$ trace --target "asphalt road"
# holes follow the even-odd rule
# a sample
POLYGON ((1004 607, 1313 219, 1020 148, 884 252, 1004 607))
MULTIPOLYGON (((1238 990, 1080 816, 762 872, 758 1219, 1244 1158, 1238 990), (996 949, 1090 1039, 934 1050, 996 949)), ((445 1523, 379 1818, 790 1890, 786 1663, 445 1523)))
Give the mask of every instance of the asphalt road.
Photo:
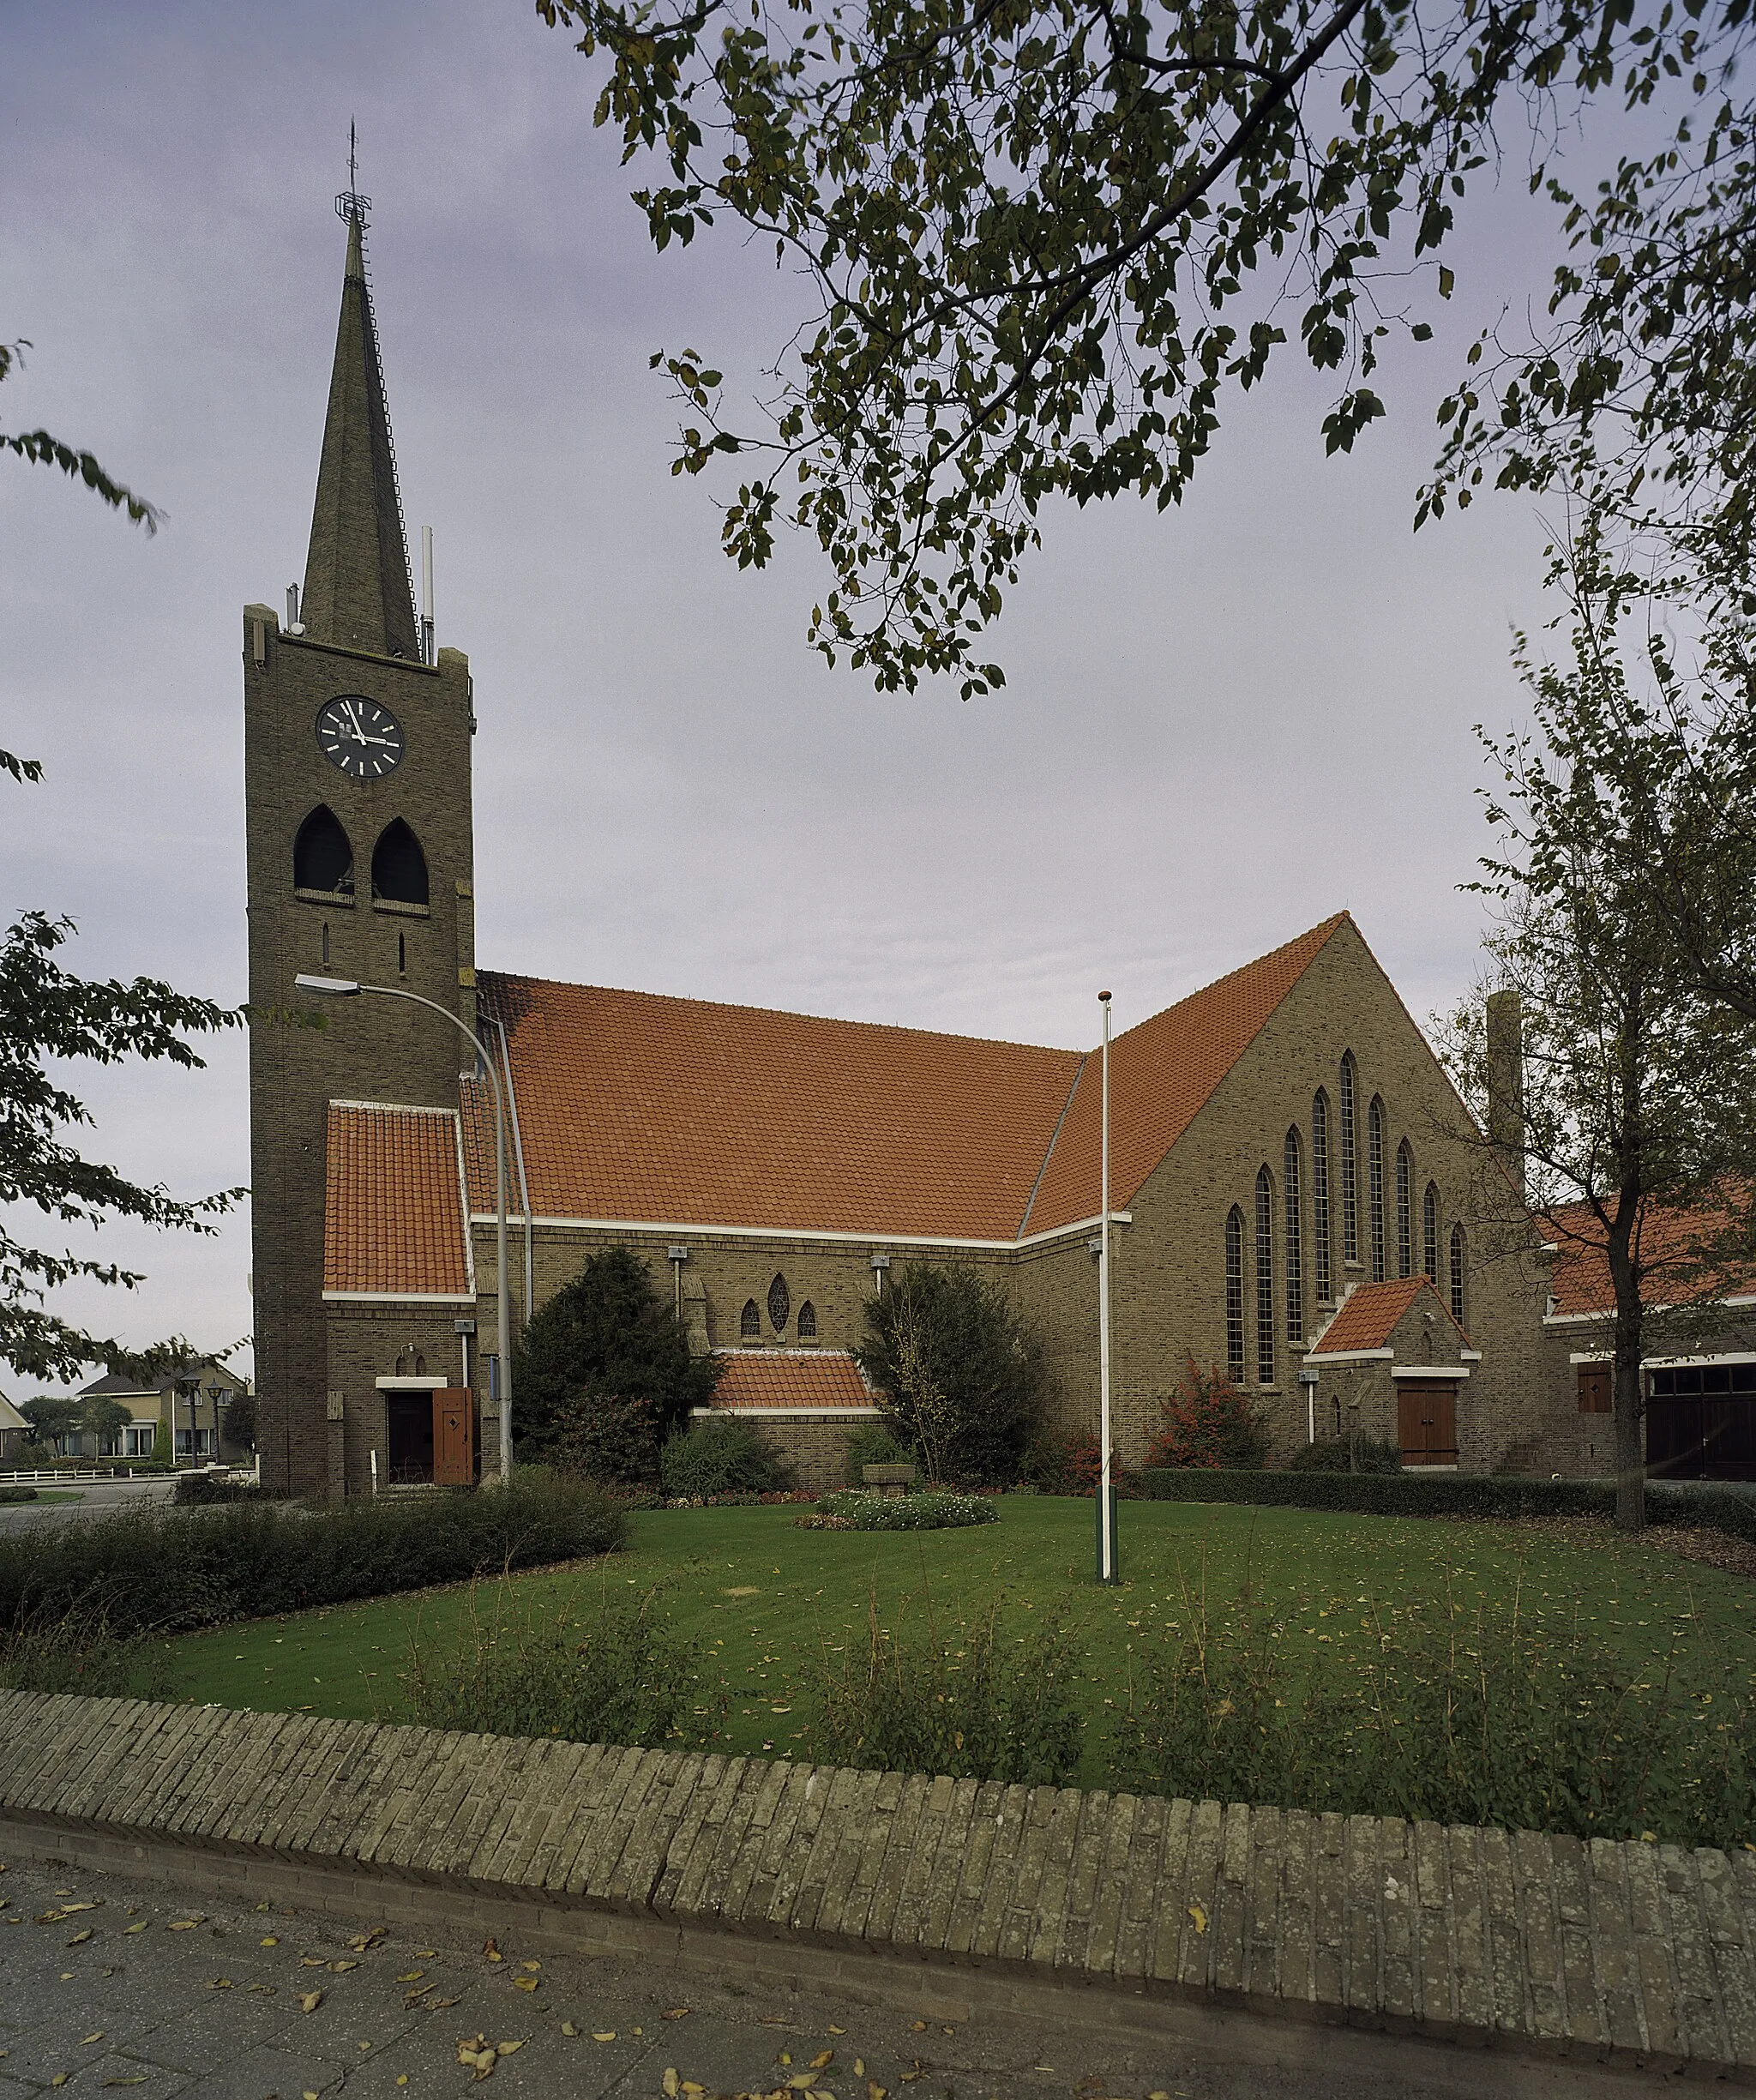
POLYGON ((78 1483, 71 1489, 80 1496, 78 1501, 0 1504, 0 1531, 27 1530, 68 1522, 147 1502, 167 1502, 175 1489, 174 1477, 160 1476, 135 1480, 78 1483))
POLYGON ((164 1886, 14 1862, 0 1870, 0 2096, 51 2091, 80 2097, 116 2091, 146 2100, 309 2100, 335 2093, 393 2100, 476 2091, 491 2076, 494 2100, 661 2100, 662 2096, 773 2096, 775 2100, 1438 2100, 1463 2095, 1555 2100, 1651 2091, 1653 2081, 1383 2037, 1191 2013, 1187 2038, 1161 2043, 1092 2027, 982 2018, 955 2029, 897 2011, 732 1982, 710 1984, 588 1958, 532 1959, 515 1942, 485 1948, 460 1902, 454 1930, 380 1933, 364 1906, 357 1922, 283 1909, 196 1907, 164 1886))

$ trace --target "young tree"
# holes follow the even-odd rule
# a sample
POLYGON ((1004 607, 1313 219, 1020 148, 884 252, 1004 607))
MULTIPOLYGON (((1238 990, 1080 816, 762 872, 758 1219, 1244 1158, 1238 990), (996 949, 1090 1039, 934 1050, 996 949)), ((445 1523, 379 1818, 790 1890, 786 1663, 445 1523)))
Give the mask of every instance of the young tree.
POLYGON ((996 1485, 1017 1480, 1024 1453, 1042 1415, 1048 1383, 1041 1342, 1001 1288, 971 1268, 915 1262, 893 1272, 891 1283, 867 1305, 867 1333, 853 1353, 876 1387, 902 1439, 918 1449, 929 1476, 996 1485))
POLYGON ((127 1407, 107 1395, 98 1394, 84 1396, 77 1405, 74 1424, 80 1435, 93 1436, 94 1453, 100 1453, 105 1442, 116 1441, 134 1419, 127 1407))
POLYGON ((589 1257, 582 1272, 538 1309, 525 1329, 514 1357, 514 1428, 518 1453, 526 1461, 549 1462, 568 1444, 580 1469, 612 1478, 651 1477, 663 1438, 688 1423, 691 1408, 709 1405, 719 1376, 718 1359, 690 1356, 686 1328, 655 1285, 645 1262, 626 1247, 614 1247, 589 1257))
POLYGON ((1191 1355, 1176 1388, 1159 1403, 1159 1421, 1149 1438, 1146 1462, 1147 1466, 1247 1470, 1262 1467, 1270 1446, 1267 1430, 1250 1397, 1215 1365, 1203 1371, 1191 1355))
MULTIPOLYGON (((1055 495, 1083 502, 1133 490, 1164 507, 1180 499, 1229 406, 1295 334, 1313 365, 1336 376, 1325 442, 1344 452, 1384 408, 1371 384, 1383 336, 1432 334, 1426 295, 1451 296, 1452 271, 1439 261, 1472 175, 1491 184, 1504 123, 1533 140, 1538 176, 1593 105, 1682 102, 1666 146, 1671 168, 1711 169, 1724 190, 1693 197, 1720 250, 1663 238, 1663 189, 1633 178, 1633 218, 1588 208, 1585 236, 1627 263, 1558 293, 1589 317, 1523 385, 1556 425, 1591 413, 1607 341, 1645 347, 1701 303, 1747 312, 1738 219, 1751 184, 1745 110, 1729 86, 1755 27, 1743 0, 1695 0, 1661 13, 1585 0, 1483 8, 1469 0, 1265 0, 1248 9, 1086 0, 997 8, 988 0, 905 0, 884 9, 815 0, 745 16, 720 0, 537 0, 538 12, 608 64, 596 121, 619 125, 627 159, 650 149, 668 165, 635 197, 660 250, 729 215, 805 277, 816 310, 775 358, 763 414, 748 423, 697 353, 659 354, 689 415, 673 472, 699 472, 725 453, 754 460, 725 516, 725 547, 744 567, 766 563, 779 523, 816 536, 834 575, 809 629, 819 649, 870 668, 881 689, 956 671, 967 697, 1001 679, 971 654, 1055 495)), ((1707 358, 1675 376, 1649 355, 1628 358, 1614 382, 1649 419, 1674 422, 1738 374, 1707 358)), ((1466 441, 1423 496, 1422 514, 1469 499, 1485 467, 1466 441)), ((1479 401, 1466 383, 1446 406, 1473 433, 1479 401)))
POLYGON ((1606 1263, 1614 1294, 1613 1403, 1620 1525, 1637 1530, 1644 1520, 1643 1365, 1655 1309, 1713 1299, 1747 1264, 1747 1170, 1756 1154, 1756 1026, 1707 1000, 1675 941, 1651 872, 1668 864, 1689 888, 1711 881, 1713 840, 1662 773, 1663 725, 1631 687, 1589 562, 1576 572, 1570 665, 1536 665, 1520 646, 1520 663, 1533 695, 1534 732, 1484 743, 1503 777, 1488 807, 1502 841, 1479 887, 1499 900, 1499 922, 1487 941, 1490 977, 1443 1032, 1446 1059, 1484 1135, 1483 1210, 1499 1215, 1501 1254, 1530 1246, 1532 1212, 1542 1234, 1606 1263), (1675 1220, 1693 1212, 1720 1224, 1681 1243, 1675 1220), (1516 1002, 1489 1011, 1495 993, 1516 1002))
POLYGON ((45 1395, 24 1402, 19 1411, 32 1426, 32 1441, 59 1450, 65 1440, 78 1429, 79 1403, 74 1399, 45 1395))

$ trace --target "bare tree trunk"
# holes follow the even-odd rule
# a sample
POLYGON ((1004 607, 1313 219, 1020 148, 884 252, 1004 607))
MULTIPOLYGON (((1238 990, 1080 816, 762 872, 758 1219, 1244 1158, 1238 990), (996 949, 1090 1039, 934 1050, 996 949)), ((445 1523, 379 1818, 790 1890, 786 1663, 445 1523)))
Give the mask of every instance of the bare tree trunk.
POLYGON ((1624 1532, 1639 1533, 1645 1523, 1645 1467, 1642 1380, 1645 1311, 1641 1279, 1637 1275, 1631 1252, 1632 1223, 1639 1206, 1625 1190, 1618 1206, 1618 1218, 1609 1227, 1608 1253, 1616 1303, 1613 1375, 1613 1417, 1616 1473, 1615 1525, 1624 1532))

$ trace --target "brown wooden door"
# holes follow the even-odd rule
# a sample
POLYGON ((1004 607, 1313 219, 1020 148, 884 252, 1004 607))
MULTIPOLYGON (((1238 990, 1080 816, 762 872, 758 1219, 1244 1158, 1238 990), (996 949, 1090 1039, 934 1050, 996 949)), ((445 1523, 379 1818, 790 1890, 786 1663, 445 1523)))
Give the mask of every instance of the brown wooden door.
POLYGON ((1456 1383, 1451 1381, 1398 1381, 1399 1444, 1404 1465, 1454 1465, 1457 1461, 1456 1411, 1456 1383))
POLYGON ((1579 1412, 1609 1415, 1613 1412, 1612 1368, 1607 1363, 1579 1365, 1578 1378, 1579 1412))
POLYGON ((474 1481, 474 1408, 472 1390, 466 1388, 442 1388, 433 1392, 433 1481, 439 1485, 472 1485, 474 1481))

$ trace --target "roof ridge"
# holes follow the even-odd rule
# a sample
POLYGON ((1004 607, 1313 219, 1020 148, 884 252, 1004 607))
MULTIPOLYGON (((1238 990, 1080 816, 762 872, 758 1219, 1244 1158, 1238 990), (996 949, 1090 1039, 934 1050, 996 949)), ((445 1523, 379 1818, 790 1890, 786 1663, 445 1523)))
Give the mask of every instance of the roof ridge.
POLYGON ((1021 1241, 1025 1237, 1030 1218, 1044 1177, 1048 1171, 1056 1143, 1073 1104, 1084 1070, 1091 1055, 1089 1051, 1082 1055, 1074 1073, 1061 1111, 1050 1135, 1020 1220, 1016 1237, 1021 1241))

